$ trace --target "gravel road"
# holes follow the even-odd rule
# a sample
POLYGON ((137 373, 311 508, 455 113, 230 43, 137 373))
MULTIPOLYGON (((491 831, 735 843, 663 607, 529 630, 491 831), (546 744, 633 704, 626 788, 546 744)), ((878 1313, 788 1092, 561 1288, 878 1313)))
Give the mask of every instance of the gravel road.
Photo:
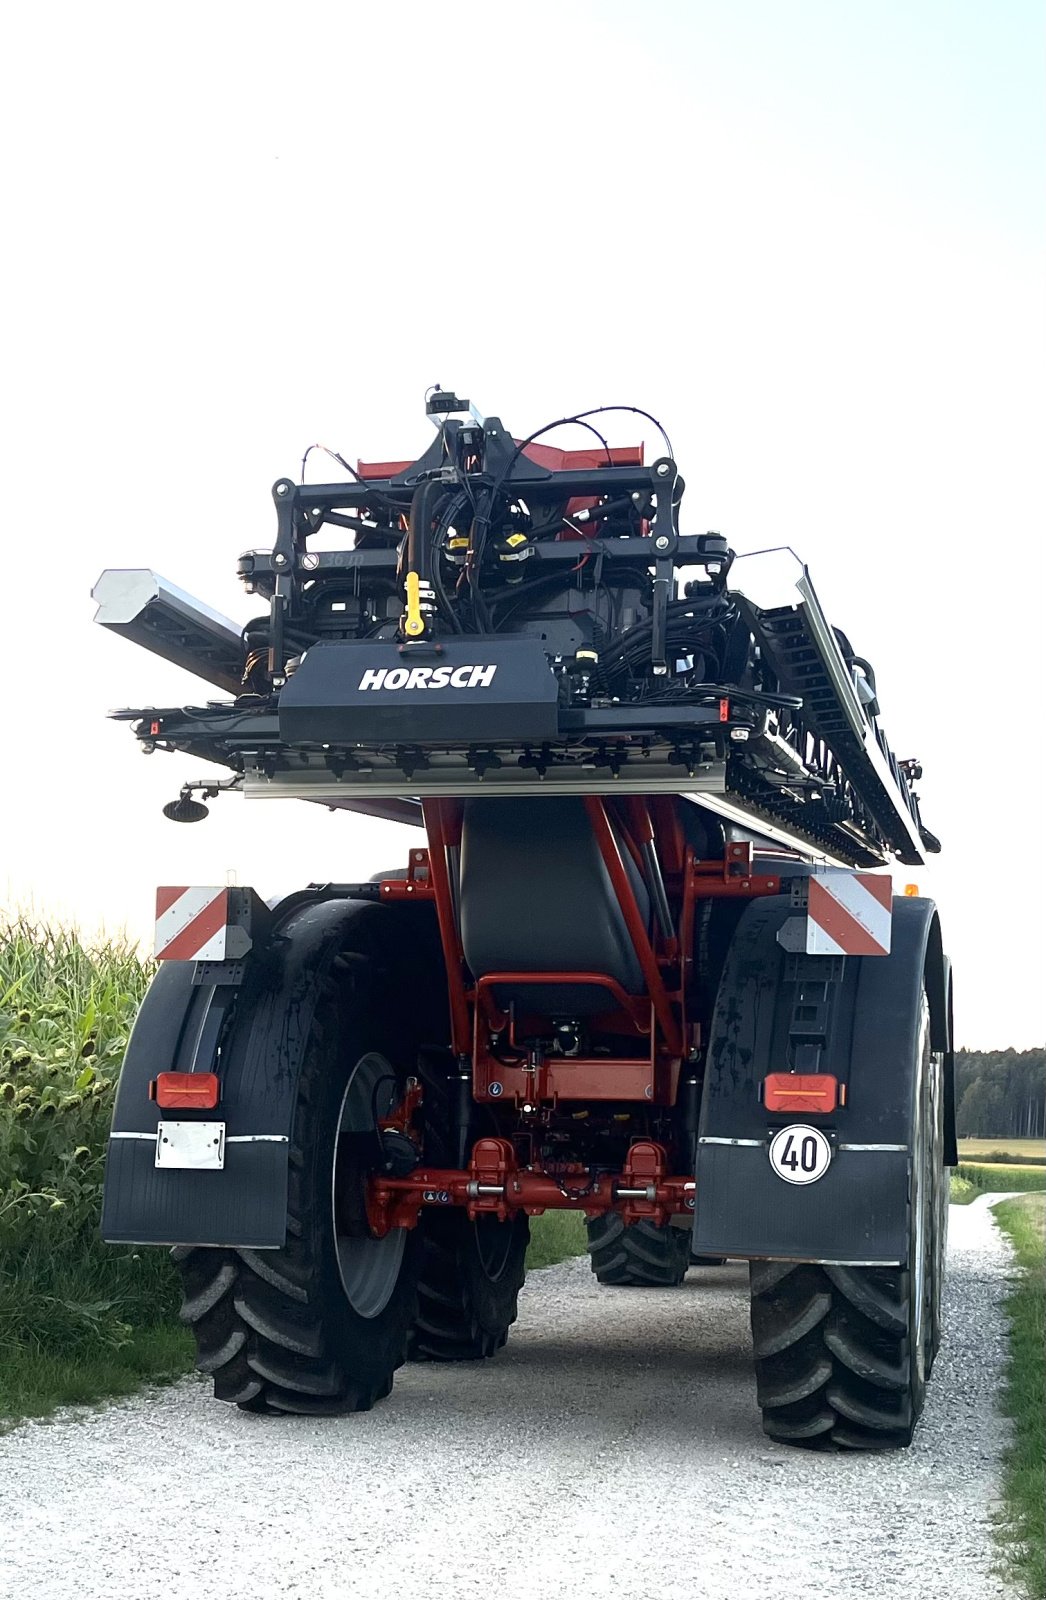
POLYGON ((625 1594, 632 1600, 785 1600, 866 1595, 988 1600, 1011 1593, 992 1568, 990 1525, 1005 1427, 993 1406, 1006 1339, 1000 1310, 1010 1256, 983 1201, 951 1211, 948 1335, 914 1447, 890 1456, 820 1455, 784 1449, 764 1438, 755 1409, 744 1267, 694 1270, 680 1291, 600 1290, 583 1260, 532 1275, 508 1349, 483 1367, 417 1366, 401 1371, 392 1397, 367 1415, 333 1420, 255 1418, 215 1404, 198 1378, 97 1411, 22 1426, 0 1439, 0 1596, 24 1600, 315 1600, 440 1595, 449 1600, 595 1600, 625 1594))

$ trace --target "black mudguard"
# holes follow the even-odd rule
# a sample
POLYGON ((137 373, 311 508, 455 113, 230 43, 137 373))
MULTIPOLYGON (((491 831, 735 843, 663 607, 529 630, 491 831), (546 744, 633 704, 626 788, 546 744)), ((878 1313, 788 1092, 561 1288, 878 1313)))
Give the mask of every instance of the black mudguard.
POLYGON ((119 1082, 105 1176, 101 1235, 109 1242, 278 1248, 286 1242, 287 1159, 301 1065, 315 1001, 315 974, 345 951, 361 953, 385 968, 396 964, 402 940, 413 932, 410 915, 428 908, 383 906, 361 901, 333 900, 301 905, 296 896, 282 919, 277 908, 273 932, 265 946, 248 957, 243 982, 232 992, 212 985, 194 986, 194 962, 172 962, 162 965, 145 998, 131 1036, 119 1082), (149 1098, 149 1083, 161 1070, 218 1072, 222 1097, 217 1111, 169 1115, 221 1119, 226 1125, 225 1165, 221 1172, 156 1169, 156 1128, 162 1114, 149 1098))
POLYGON ((787 954, 776 935, 794 911, 785 897, 751 903, 741 919, 728 952, 711 1026, 697 1147, 694 1254, 858 1264, 904 1264, 907 1248, 908 1166, 921 995, 925 984, 930 1004, 932 1049, 945 1055, 945 1162, 954 1148, 954 1096, 950 1092, 950 973, 942 953, 938 917, 932 901, 914 897, 894 898, 891 954, 883 957, 830 957, 787 954), (779 1128, 804 1121, 801 1115, 767 1113, 758 1095, 767 1073, 789 1069, 796 1038, 798 984, 829 978, 827 1007, 809 1025, 811 1038, 820 1038, 821 1052, 815 1071, 834 1074, 846 1088, 846 1104, 829 1117, 811 1117, 834 1144, 833 1161, 823 1177, 807 1185, 791 1185, 777 1176, 768 1159, 769 1140, 779 1128))

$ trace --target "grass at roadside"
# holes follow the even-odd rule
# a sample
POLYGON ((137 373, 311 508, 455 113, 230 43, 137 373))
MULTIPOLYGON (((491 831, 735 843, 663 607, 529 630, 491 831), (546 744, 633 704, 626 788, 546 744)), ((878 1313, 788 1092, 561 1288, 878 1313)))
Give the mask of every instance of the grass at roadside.
POLYGON ((1044 1241, 1046 1237, 1046 1201, 1037 1196, 1025 1196, 1001 1203, 994 1211, 1002 1227, 1013 1243, 1020 1272, 1006 1306, 1011 1325, 1010 1348, 1002 1406, 1014 1423, 1013 1439, 1005 1457, 1003 1486, 1006 1510, 1002 1533, 1007 1556, 1028 1596, 1040 1600, 1046 1591, 1046 1550, 1044 1546, 1043 1502, 1046 1491, 1046 1391, 1043 1348, 1046 1325, 1046 1283, 1044 1279, 1044 1241))
POLYGON ((191 1337, 175 1323, 134 1330, 126 1344, 117 1349, 95 1349, 81 1356, 56 1354, 46 1350, 23 1348, 5 1356, 0 1381, 0 1433, 17 1419, 47 1416, 58 1407, 106 1401, 136 1392, 144 1383, 167 1383, 185 1374, 191 1367, 191 1337))
POLYGON ((581 1212, 549 1211, 542 1216, 530 1219, 530 1243, 527 1255, 527 1271, 533 1271, 585 1253, 586 1249, 585 1219, 581 1212))
POLYGON ((131 1392, 143 1381, 160 1381, 188 1370, 191 1341, 175 1319, 178 1300, 176 1276, 165 1251, 114 1249, 67 1226, 62 1214, 37 1217, 33 1240, 17 1253, 5 1252, 0 1260, 0 1427, 11 1418, 44 1415, 58 1406, 92 1401, 131 1392))

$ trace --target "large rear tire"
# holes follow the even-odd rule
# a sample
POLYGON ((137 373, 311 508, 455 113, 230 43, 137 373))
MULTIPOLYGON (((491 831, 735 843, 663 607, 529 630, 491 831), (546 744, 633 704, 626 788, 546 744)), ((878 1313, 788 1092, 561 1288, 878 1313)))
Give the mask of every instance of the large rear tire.
POLYGON ((300 1052, 300 1072, 289 1153, 287 1243, 276 1250, 193 1248, 175 1251, 183 1282, 182 1319, 195 1333, 198 1369, 213 1376, 215 1397, 252 1411, 330 1414, 366 1410, 391 1391, 394 1371, 403 1363, 416 1306, 417 1246, 411 1232, 397 1229, 376 1240, 367 1227, 363 1198, 365 1176, 383 1160, 376 1120, 401 1097, 403 1073, 389 1063, 396 1057, 387 1019, 390 1013, 365 957, 328 950, 305 975, 294 1011, 283 1018, 289 1061, 300 1052), (311 1010, 312 1020, 303 1044, 295 1032, 311 1010))
MULTIPOLYGON (((526 1254, 529 1241, 529 1219, 521 1213, 503 1223, 490 1214, 471 1221, 462 1209, 423 1209, 416 1229, 419 1267, 417 1316, 409 1336, 408 1355, 410 1360, 476 1360, 492 1356, 504 1346, 517 1315, 518 1296, 524 1282, 526 1254)), ((448 1082, 443 1072, 429 1067, 424 1059, 419 1066, 423 1087, 424 1159, 436 1166, 456 1165, 458 1137, 448 1082)))
POLYGON ((751 1311, 758 1397, 765 1433, 778 1440, 796 1445, 878 1449, 908 1446, 920 1415, 933 1356, 941 1285, 941 1207, 943 1152, 940 1082, 941 1058, 930 1051, 929 1010, 924 996, 917 1035, 911 1140, 908 1255, 905 1267, 823 1266, 776 1261, 751 1262, 751 1311))
POLYGON ((410 1360, 476 1360, 492 1356, 505 1345, 511 1325, 516 1320, 518 1296, 524 1282, 529 1223, 525 1214, 501 1223, 495 1216, 484 1216, 471 1223, 464 1211, 431 1212, 419 1220, 419 1278, 418 1313, 410 1334, 408 1350, 410 1360))
POLYGON ((626 1226, 618 1213, 608 1212, 587 1222, 587 1243, 592 1269, 599 1283, 610 1286, 655 1287, 675 1287, 682 1283, 690 1264, 691 1231, 668 1224, 660 1228, 646 1219, 626 1226))

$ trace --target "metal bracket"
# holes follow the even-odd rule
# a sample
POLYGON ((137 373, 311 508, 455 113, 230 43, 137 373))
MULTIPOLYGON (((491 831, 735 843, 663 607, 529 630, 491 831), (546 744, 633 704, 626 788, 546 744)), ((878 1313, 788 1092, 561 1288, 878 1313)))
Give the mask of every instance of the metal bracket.
POLYGON ((236 987, 243 983, 246 972, 246 960, 240 959, 221 961, 199 961, 193 964, 192 984, 196 987, 236 987))
POLYGON ((835 996, 845 972, 845 957, 811 957, 795 953, 789 955, 786 961, 786 981, 794 983, 795 987, 788 1037, 789 1069, 798 1074, 817 1074, 829 1035, 835 996))
POLYGON ((667 655, 667 607, 673 585, 678 537, 675 520, 676 485, 679 479, 678 470, 672 458, 664 457, 655 462, 651 469, 657 497, 657 507, 650 532, 654 561, 651 608, 651 663, 654 676, 666 676, 668 672, 667 655))
POLYGON ((207 1121, 162 1121, 157 1125, 155 1167, 182 1170, 224 1170, 226 1123, 207 1121))
POLYGON ((277 535, 272 555, 272 561, 276 576, 270 611, 270 644, 268 662, 268 671, 274 687, 281 687, 284 680, 283 638, 284 622, 289 608, 297 550, 295 538, 295 522, 296 502, 295 485, 288 479, 280 479, 274 484, 272 492, 277 511, 277 535))

